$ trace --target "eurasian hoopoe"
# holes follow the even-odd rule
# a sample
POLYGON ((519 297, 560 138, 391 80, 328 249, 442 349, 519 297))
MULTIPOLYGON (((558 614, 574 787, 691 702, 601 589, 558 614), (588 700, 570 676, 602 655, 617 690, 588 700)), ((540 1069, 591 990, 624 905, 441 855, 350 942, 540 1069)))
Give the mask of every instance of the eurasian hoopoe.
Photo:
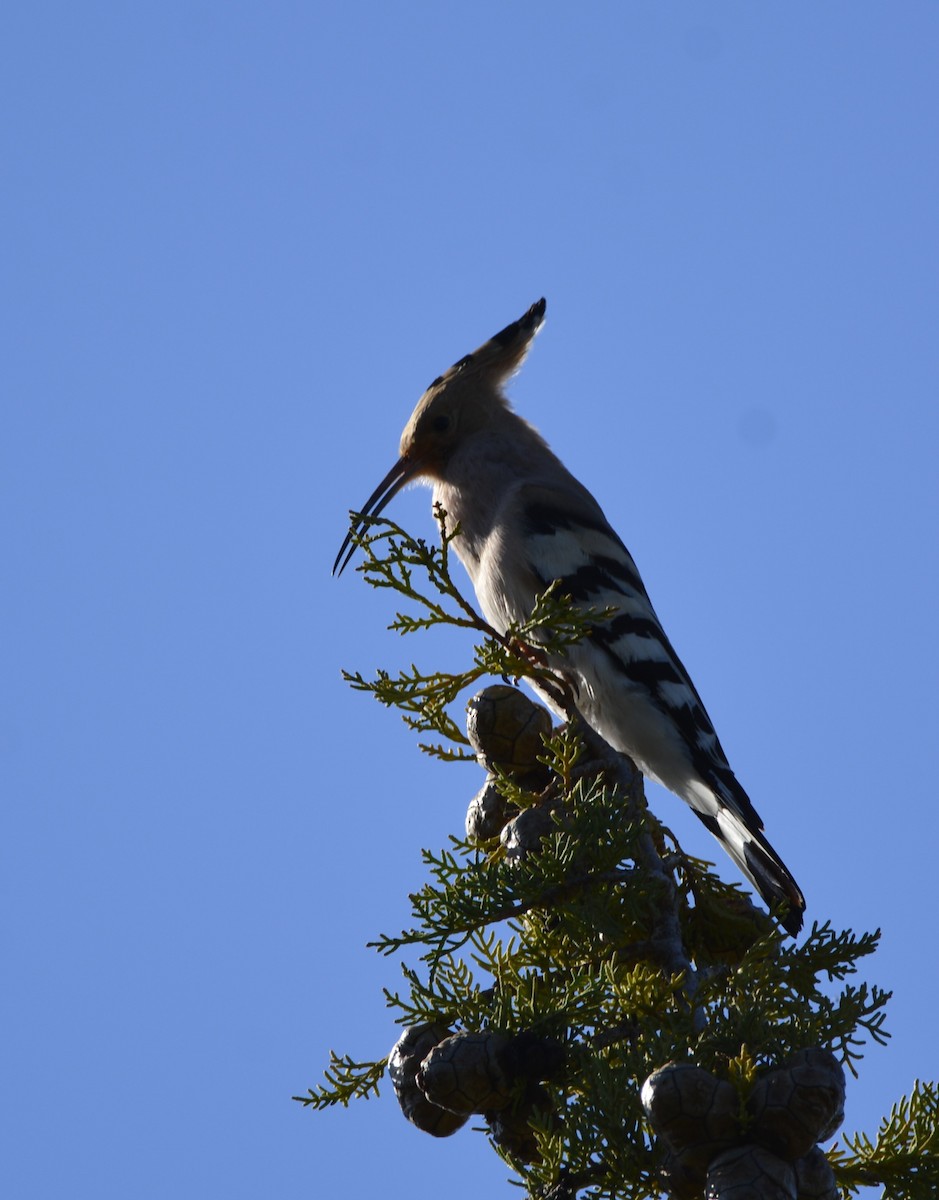
MULTIPOLYGON (((743 788, 736 780, 699 695, 658 620, 631 555, 607 521, 595 498, 564 467, 535 428, 513 411, 501 387, 519 367, 544 319, 545 299, 434 381, 419 401, 401 436, 399 459, 360 511, 376 516, 407 482, 421 476, 432 483, 434 497, 461 532, 453 543, 470 576, 485 618, 501 633, 529 616, 535 598, 557 579, 560 592, 586 608, 616 612, 591 626, 589 635, 550 664, 572 685, 580 715, 614 748, 628 755, 641 771, 687 802, 769 904, 784 902, 783 926, 793 935, 800 929, 805 903, 797 884, 762 832, 762 822, 743 788)), ((345 538, 333 569, 341 572, 351 555, 350 540, 359 525, 345 538)))

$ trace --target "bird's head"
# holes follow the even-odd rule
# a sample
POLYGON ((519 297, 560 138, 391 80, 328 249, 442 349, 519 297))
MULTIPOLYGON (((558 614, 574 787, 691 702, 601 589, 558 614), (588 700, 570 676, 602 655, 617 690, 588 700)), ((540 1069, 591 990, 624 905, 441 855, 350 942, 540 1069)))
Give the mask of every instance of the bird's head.
MULTIPOLYGON (((501 391, 502 385, 520 366, 544 319, 546 301, 542 297, 523 315, 433 381, 418 402, 402 434, 398 460, 361 509, 361 517, 377 516, 397 493, 411 480, 421 477, 432 479, 441 478, 452 455, 465 438, 487 426, 497 413, 506 411, 507 403, 501 391)), ((351 527, 341 546, 332 571, 341 574, 354 551, 353 538, 366 524, 363 519, 351 527)))

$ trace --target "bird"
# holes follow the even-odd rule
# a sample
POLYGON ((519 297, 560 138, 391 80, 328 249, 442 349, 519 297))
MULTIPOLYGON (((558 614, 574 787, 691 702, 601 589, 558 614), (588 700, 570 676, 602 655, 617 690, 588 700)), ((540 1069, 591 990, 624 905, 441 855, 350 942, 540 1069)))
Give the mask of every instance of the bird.
POLYGON ((568 471, 536 428, 514 410, 503 388, 522 363, 545 319, 546 301, 542 297, 521 316, 433 381, 419 400, 401 435, 398 459, 358 513, 332 566, 340 575, 356 549, 356 537, 409 481, 430 482, 434 498, 460 532, 451 544, 467 570, 486 621, 501 634, 530 617, 535 601, 552 583, 578 607, 594 610, 587 636, 549 663, 572 687, 578 713, 611 747, 629 756, 641 772, 687 803, 770 907, 779 909, 781 925, 794 937, 802 926, 805 900, 795 880, 763 832, 763 822, 733 772, 696 687, 659 621, 635 562, 591 492, 568 471))

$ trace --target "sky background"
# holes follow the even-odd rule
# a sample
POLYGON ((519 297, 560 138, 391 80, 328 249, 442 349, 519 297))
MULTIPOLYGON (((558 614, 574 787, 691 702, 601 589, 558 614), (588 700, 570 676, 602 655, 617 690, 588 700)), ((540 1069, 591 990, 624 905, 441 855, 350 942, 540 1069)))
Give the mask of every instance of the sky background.
MULTIPOLYGON (((894 991, 888 1049, 872 1048, 849 1089, 846 1128, 870 1130, 916 1076, 939 1077, 935 1027, 937 573, 939 5, 932 3, 444 3, 38 3, 6 6, 0 39, 2 189, 0 723, 3 1099, 0 1191, 13 1200, 334 1195, 508 1196, 507 1171, 478 1133, 435 1142, 404 1123, 390 1092, 350 1110, 314 1115, 289 1099, 320 1081, 329 1046, 364 1059, 383 1056, 397 1036, 380 992, 400 975, 364 943, 407 922, 407 895, 424 880, 419 851, 459 832, 480 772, 426 760, 397 716, 343 685, 339 669, 460 664, 469 644, 457 636, 402 643, 386 631, 394 606, 353 572, 329 577, 348 518, 393 463, 401 428, 428 381, 545 295, 548 320, 511 395, 600 502, 635 556, 663 622, 697 683, 735 768, 807 896, 809 918, 885 935, 864 976, 894 991)), ((691 851, 714 857, 716 846, 675 798, 650 788, 652 805, 691 851)), ((389 512, 418 535, 432 535, 428 492, 412 489, 389 512)))

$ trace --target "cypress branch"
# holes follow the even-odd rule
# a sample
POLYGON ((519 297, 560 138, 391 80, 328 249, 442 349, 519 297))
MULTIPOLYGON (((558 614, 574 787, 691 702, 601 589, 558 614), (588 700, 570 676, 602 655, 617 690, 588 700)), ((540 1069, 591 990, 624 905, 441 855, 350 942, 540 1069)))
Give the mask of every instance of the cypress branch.
POLYGON ((546 658, 587 637, 602 614, 581 611, 554 586, 540 598, 530 619, 501 635, 483 619, 451 579, 449 551, 458 532, 438 507, 439 546, 412 539, 394 522, 371 518, 357 541, 365 555, 359 569, 372 586, 394 591, 406 604, 388 628, 401 635, 422 635, 438 625, 470 630, 478 639, 469 664, 446 672, 411 666, 397 674, 344 672, 351 686, 398 710, 413 731, 441 738, 420 748, 443 761, 479 760, 488 772, 484 797, 473 798, 465 838, 453 836, 445 849, 423 851, 427 880, 411 895, 411 927, 369 943, 384 956, 416 952, 416 964, 401 963, 403 986, 385 989, 385 1001, 404 1030, 389 1060, 331 1055, 324 1082, 297 1099, 314 1110, 377 1094, 389 1062, 396 1096, 409 1119, 436 1136, 450 1136, 476 1111, 484 1117, 491 1143, 533 1200, 634 1200, 731 1195, 740 1178, 764 1178, 784 1194, 822 1196, 828 1180, 846 1196, 879 1184, 886 1200, 932 1200, 939 1192, 939 1088, 919 1081, 893 1108, 873 1139, 857 1133, 823 1153, 840 1120, 845 1068, 855 1077, 868 1044, 885 1044, 888 992, 856 976, 878 944, 879 932, 857 934, 817 923, 796 943, 737 886, 722 881, 708 864, 688 855, 648 809, 638 771, 582 724, 566 681, 548 669, 546 658), (475 727, 467 733, 455 705, 489 679, 529 683, 567 717, 553 730, 544 714, 531 726, 518 693, 502 685, 474 698, 475 727), (533 752, 530 729, 543 727, 533 752))

